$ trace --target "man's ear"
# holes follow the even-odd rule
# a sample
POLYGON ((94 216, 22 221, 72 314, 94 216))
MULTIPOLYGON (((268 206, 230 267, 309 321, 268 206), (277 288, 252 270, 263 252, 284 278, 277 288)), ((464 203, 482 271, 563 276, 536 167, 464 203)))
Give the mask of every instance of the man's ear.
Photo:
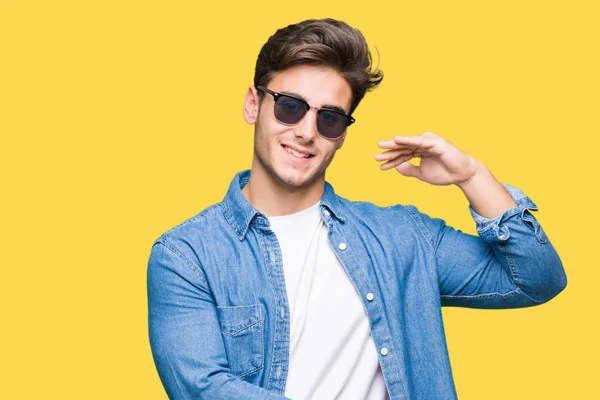
POLYGON ((258 94, 256 89, 254 86, 250 86, 247 92, 243 110, 244 116, 245 121, 249 124, 255 124, 258 118, 259 100, 258 94))

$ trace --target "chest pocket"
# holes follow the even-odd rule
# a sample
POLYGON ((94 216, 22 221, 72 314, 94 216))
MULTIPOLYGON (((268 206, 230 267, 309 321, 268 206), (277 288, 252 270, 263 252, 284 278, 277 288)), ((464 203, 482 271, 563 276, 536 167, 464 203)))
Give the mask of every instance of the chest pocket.
POLYGON ((255 305, 243 306, 217 307, 220 326, 222 332, 228 360, 231 373, 237 376, 242 377, 263 368, 264 351, 263 322, 261 308, 259 304, 255 305))

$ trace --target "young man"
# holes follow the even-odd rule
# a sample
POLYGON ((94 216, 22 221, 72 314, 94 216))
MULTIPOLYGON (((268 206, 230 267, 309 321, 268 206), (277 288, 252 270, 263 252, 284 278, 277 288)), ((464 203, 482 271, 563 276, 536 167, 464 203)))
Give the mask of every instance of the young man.
POLYGON ((169 397, 175 399, 396 399, 448 399, 456 397, 444 335, 441 306, 504 308, 533 306, 550 300, 567 285, 561 261, 531 210, 538 210, 535 204, 517 188, 497 182, 485 166, 432 132, 414 137, 399 137, 378 144, 386 151, 376 156, 383 169, 396 168, 400 173, 437 185, 457 185, 466 194, 479 236, 465 234, 408 206, 379 207, 367 202, 353 202, 336 195, 325 179, 325 171, 346 138, 353 113, 367 90, 376 87, 384 75, 373 68, 366 43, 360 32, 337 20, 307 20, 277 31, 261 49, 256 66, 254 85, 248 90, 244 108, 245 121, 255 125, 254 155, 251 170, 236 174, 223 201, 162 235, 153 246, 148 269, 149 329, 151 346, 158 371, 169 397), (414 157, 422 158, 418 167, 407 162, 414 157))

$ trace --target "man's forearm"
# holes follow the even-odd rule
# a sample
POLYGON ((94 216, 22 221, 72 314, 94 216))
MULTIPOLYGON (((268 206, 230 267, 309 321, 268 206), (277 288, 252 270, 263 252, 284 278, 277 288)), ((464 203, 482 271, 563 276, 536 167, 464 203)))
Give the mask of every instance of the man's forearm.
POLYGON ((486 218, 491 219, 499 217, 505 211, 510 208, 517 207, 517 205, 510 194, 492 174, 487 167, 477 160, 477 172, 468 180, 457 185, 464 193, 474 211, 486 218))

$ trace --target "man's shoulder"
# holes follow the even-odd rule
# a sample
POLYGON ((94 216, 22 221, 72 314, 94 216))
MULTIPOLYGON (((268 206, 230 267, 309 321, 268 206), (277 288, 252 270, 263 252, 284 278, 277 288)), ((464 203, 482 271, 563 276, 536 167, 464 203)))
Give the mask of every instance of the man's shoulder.
MULTIPOLYGON (((425 240, 433 244, 433 235, 438 229, 446 223, 440 218, 433 218, 419 210, 416 206, 408 204, 378 205, 368 201, 351 201, 343 198, 340 202, 347 218, 351 225, 360 231, 366 228, 369 233, 385 236, 389 238, 396 238, 401 237, 405 239, 410 237, 420 240, 425 240)), ((415 242, 404 240, 395 243, 399 243, 410 244, 415 242)))
POLYGON ((194 216, 183 221, 164 232, 158 238, 155 242, 188 242, 191 240, 196 241, 200 238, 209 236, 220 229, 225 229, 226 220, 223 217, 222 207, 224 203, 220 202, 207 207, 194 216))
POLYGON ((371 223, 379 225, 388 225, 397 228, 422 227, 426 221, 432 220, 432 218, 419 210, 416 206, 409 204, 404 204, 398 203, 390 205, 380 205, 369 201, 351 200, 342 197, 338 197, 342 212, 349 220, 367 224, 371 223))
POLYGON ((370 201, 356 200, 351 200, 338 196, 339 202, 344 210, 351 213, 360 213, 361 215, 365 215, 376 217, 380 216, 387 217, 390 215, 403 215, 415 208, 414 206, 401 204, 385 205, 380 205, 370 201))

